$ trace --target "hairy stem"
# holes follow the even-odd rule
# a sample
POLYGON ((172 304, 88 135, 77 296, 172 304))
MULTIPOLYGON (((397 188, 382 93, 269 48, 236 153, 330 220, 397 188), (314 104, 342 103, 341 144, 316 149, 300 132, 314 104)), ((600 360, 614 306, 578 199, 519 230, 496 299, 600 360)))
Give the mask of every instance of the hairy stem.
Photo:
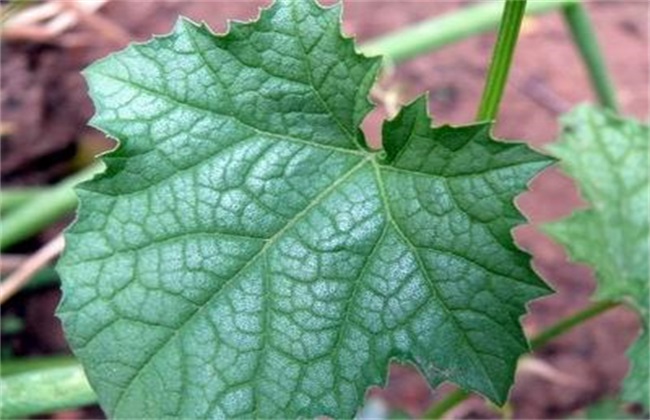
POLYGON ((499 107, 506 84, 520 30, 521 25, 525 12, 527 0, 506 0, 497 40, 493 53, 482 97, 477 114, 476 119, 480 121, 496 119, 499 107))

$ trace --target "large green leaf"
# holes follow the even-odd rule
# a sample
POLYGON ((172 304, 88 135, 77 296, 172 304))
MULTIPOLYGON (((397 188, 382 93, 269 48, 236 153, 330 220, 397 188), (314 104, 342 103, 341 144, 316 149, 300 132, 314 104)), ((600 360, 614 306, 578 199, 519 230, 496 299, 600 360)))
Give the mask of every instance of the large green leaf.
MULTIPOLYGON (((645 328, 648 322, 648 311, 650 236, 649 218, 650 193, 648 157, 650 133, 649 127, 630 119, 624 119, 588 106, 581 106, 563 119, 564 128, 561 141, 551 147, 551 151, 562 160, 563 168, 576 180, 585 199, 590 203, 590 207, 576 212, 567 219, 546 225, 545 230, 553 237, 566 246, 570 255, 574 260, 589 264, 595 268, 598 285, 595 299, 624 300, 639 311, 645 328)), ((648 394, 648 360, 650 356, 646 332, 630 353, 632 368, 624 386, 624 395, 647 404, 648 394)))
POLYGON ((367 98, 380 61, 355 54, 353 42, 340 36, 339 8, 323 9, 310 1, 281 0, 250 24, 232 23, 229 34, 217 37, 206 28, 182 19, 172 34, 129 48, 91 66, 85 73, 98 111, 92 123, 122 143, 105 158, 107 172, 78 189, 81 205, 77 222, 66 234, 67 248, 58 268, 63 279, 64 297, 59 312, 72 348, 81 360, 105 410, 113 417, 274 417, 353 416, 369 386, 384 384, 390 359, 414 363, 434 386, 448 379, 503 404, 512 383, 517 358, 528 349, 518 321, 528 301, 549 291, 530 269, 529 257, 515 247, 509 230, 523 220, 512 202, 531 177, 551 161, 520 144, 499 143, 489 139, 489 125, 431 128, 425 99, 416 100, 384 127, 384 152, 369 152, 358 126, 371 107, 367 98))

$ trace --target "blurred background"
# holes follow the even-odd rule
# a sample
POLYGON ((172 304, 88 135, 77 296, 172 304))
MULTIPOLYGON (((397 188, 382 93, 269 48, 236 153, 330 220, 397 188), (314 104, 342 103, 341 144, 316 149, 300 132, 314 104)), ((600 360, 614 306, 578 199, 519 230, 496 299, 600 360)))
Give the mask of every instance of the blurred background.
MULTIPOLYGON (((55 184, 92 163, 96 154, 114 147, 112 142, 85 124, 93 112, 80 71, 94 60, 126 46, 129 41, 145 41, 153 34, 169 33, 179 15, 206 22, 217 32, 226 31, 228 19, 251 20, 271 1, 89 0, 68 1, 2 0, 0 163, 2 190, 15 187, 39 187, 55 184)), ((639 331, 636 316, 621 307, 598 317, 522 360, 509 407, 499 412, 475 396, 448 413, 455 418, 513 417, 518 418, 555 418, 584 415, 585 408, 616 393, 628 367, 624 352, 639 331)), ((560 13, 555 11, 525 19, 495 135, 504 138, 525 140, 538 149, 553 141, 558 133, 558 117, 578 103, 594 100, 588 77, 560 13)), ((381 120, 425 90, 435 123, 459 124, 472 122, 481 93, 495 35, 493 30, 387 68, 373 95, 379 109, 366 119, 364 129, 373 143, 378 146, 381 120)), ((563 250, 540 233, 536 225, 563 217, 584 204, 572 182, 553 167, 534 180, 528 192, 519 197, 518 204, 532 223, 515 230, 519 245, 534 255, 534 267, 558 293, 533 304, 524 324, 528 336, 586 305, 595 287, 590 269, 567 262, 563 250)), ((622 113, 647 121, 649 113, 649 5, 647 1, 596 0, 585 2, 616 87, 622 113)), ((46 268, 29 285, 2 305, 2 364, 18 358, 65 354, 68 350, 58 321, 53 314, 59 298, 57 274, 46 268)), ((424 20, 472 6, 477 0, 422 0, 416 1, 344 0, 344 29, 362 43, 424 20)), ((366 416, 420 416, 433 401, 446 395, 446 385, 432 393, 418 373, 407 366, 394 366, 386 389, 370 391, 366 416)), ((3 277, 59 233, 73 219, 70 214, 2 252, 3 277)), ((101 410, 92 407, 52 414, 51 418, 101 418, 101 410)))

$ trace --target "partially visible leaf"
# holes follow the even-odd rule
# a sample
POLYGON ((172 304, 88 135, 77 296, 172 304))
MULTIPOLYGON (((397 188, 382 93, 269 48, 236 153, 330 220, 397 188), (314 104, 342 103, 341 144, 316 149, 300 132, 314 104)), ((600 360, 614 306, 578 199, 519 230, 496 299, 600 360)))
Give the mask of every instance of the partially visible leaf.
POLYGON ((606 398, 597 402, 586 409, 585 416, 586 419, 612 420, 633 419, 636 417, 626 412, 622 406, 621 401, 615 398, 606 398))
POLYGON ((402 110, 396 119, 384 124, 384 153, 369 152, 358 126, 370 108, 367 98, 380 61, 356 54, 352 42, 340 36, 339 9, 323 9, 310 1, 281 0, 250 24, 233 24, 228 35, 216 36, 207 29, 182 19, 172 34, 125 50, 91 66, 86 74, 97 109, 94 124, 121 142, 119 148, 105 157, 106 173, 81 187, 79 219, 66 235, 67 249, 58 266, 65 292, 60 312, 69 342, 83 364, 105 410, 113 417, 276 418, 354 415, 368 387, 384 383, 391 358, 414 363, 434 385, 448 379, 503 404, 511 385, 517 360, 528 348, 518 320, 529 300, 549 293, 530 267, 530 258, 513 244, 510 230, 523 219, 512 202, 533 176, 552 161, 521 144, 494 142, 489 135, 490 125, 432 128, 423 97, 402 110))
MULTIPOLYGON (((623 300, 639 311, 644 327, 648 326, 650 233, 649 220, 650 193, 648 157, 650 138, 650 127, 629 119, 623 119, 591 107, 584 106, 578 108, 563 119, 564 127, 561 141, 550 148, 553 154, 561 159, 564 170, 576 180, 583 195, 590 205, 589 209, 579 210, 567 219, 546 225, 545 230, 567 248, 570 256, 576 261, 588 264, 595 268, 598 287, 595 298, 609 300, 623 300)), ((632 364, 631 371, 624 385, 625 394, 647 404, 648 392, 648 336, 645 332, 630 353, 632 364)))
POLYGON ((650 385, 649 387, 650 357, 649 335, 646 327, 643 333, 631 347, 627 354, 630 361, 630 370, 626 378, 623 383, 622 398, 624 401, 638 403, 642 404, 646 410, 650 407, 650 385))

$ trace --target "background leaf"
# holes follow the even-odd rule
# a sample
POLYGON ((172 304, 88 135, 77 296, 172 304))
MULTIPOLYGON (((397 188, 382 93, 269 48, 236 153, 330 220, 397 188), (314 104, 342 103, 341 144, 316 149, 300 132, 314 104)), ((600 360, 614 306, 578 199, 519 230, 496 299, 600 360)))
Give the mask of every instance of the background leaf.
MULTIPOLYGON (((576 180, 584 197, 591 205, 588 209, 578 211, 567 219, 546 225, 545 230, 566 247, 572 259, 588 264, 595 268, 598 285, 596 299, 623 300, 639 311, 644 327, 647 331, 649 312, 648 308, 649 278, 648 256, 650 252, 649 207, 650 203, 648 153, 649 127, 629 119, 623 119, 592 107, 584 106, 578 108, 564 118, 564 128, 561 141, 550 148, 554 155, 561 159, 564 170, 576 180)), ((632 363, 630 373, 624 384, 624 396, 648 405, 648 362, 650 356, 646 331, 629 353, 632 363)))
POLYGON ((627 354, 630 361, 630 370, 623 383, 622 398, 624 401, 642 404, 646 410, 650 407, 650 387, 649 383, 650 359, 650 352, 648 343, 649 339, 646 325, 642 334, 630 348, 627 354))
POLYGON ((625 419, 634 419, 634 416, 624 411, 621 403, 618 399, 612 398, 606 398, 588 407, 585 413, 585 419, 600 419, 604 420, 625 419))
POLYGON ((105 410, 114 417, 352 417, 370 385, 383 385, 391 358, 416 364, 433 385, 448 379, 503 404, 512 383, 516 360, 528 348, 518 321, 528 301, 549 292, 531 270, 528 257, 513 245, 510 230, 523 220, 511 201, 550 160, 519 144, 496 143, 489 138, 487 125, 431 128, 425 100, 417 100, 384 126, 385 153, 369 152, 358 126, 370 107, 367 98, 380 61, 355 54, 353 43, 340 35, 339 8, 323 9, 313 3, 283 0, 263 12, 257 23, 232 25, 229 34, 219 37, 183 19, 172 34, 125 50, 91 66, 86 73, 97 111, 92 123, 122 143, 105 158, 107 172, 79 188, 80 208, 77 223, 66 233, 67 249, 58 266, 65 294, 59 312, 72 348, 81 360, 105 410))

